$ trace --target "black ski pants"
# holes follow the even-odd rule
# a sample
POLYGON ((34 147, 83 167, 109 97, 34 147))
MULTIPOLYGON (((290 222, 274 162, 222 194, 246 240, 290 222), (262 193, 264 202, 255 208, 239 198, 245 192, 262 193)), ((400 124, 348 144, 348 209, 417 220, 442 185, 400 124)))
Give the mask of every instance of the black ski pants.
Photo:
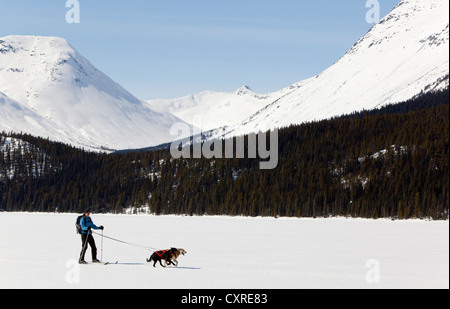
POLYGON ((87 250, 88 245, 88 243, 91 248, 92 258, 93 261, 97 259, 97 250, 93 236, 90 234, 81 234, 82 246, 82 250, 80 256, 80 261, 84 261, 85 259, 85 254, 87 250))

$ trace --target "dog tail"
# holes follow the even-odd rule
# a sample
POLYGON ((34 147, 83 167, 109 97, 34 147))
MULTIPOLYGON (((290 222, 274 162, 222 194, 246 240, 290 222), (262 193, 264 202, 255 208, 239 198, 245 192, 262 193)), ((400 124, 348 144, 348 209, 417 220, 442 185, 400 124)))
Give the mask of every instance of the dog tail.
POLYGON ((151 262, 154 258, 155 254, 154 252, 147 260, 146 258, 147 263, 151 262))

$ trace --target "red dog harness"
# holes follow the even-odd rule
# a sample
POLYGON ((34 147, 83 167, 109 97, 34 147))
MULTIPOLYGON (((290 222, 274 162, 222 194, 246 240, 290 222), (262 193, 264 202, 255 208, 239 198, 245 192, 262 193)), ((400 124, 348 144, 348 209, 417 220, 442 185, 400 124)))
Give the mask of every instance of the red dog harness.
POLYGON ((164 253, 168 252, 169 251, 171 250, 161 250, 159 251, 155 251, 155 252, 161 259, 164 257, 162 257, 164 253))

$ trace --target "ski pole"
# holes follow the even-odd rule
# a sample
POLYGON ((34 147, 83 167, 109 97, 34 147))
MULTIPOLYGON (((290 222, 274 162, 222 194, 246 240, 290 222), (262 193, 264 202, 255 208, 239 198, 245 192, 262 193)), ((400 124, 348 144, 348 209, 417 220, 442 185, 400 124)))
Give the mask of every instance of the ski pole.
POLYGON ((102 228, 102 232, 101 245, 101 260, 103 263, 103 230, 102 228))
POLYGON ((85 238, 83 243, 83 234, 81 234, 82 236, 82 250, 80 254, 80 258, 79 261, 82 261, 82 256, 83 258, 83 262, 84 260, 84 256, 86 252, 84 251, 87 251, 88 240, 89 234, 89 229, 88 229, 86 234, 86 238, 85 238))

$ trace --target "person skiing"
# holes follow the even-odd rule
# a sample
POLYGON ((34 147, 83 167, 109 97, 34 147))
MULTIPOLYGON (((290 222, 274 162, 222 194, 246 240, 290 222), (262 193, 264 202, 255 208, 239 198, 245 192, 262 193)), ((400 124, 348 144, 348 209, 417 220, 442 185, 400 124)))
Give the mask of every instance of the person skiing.
POLYGON ((79 260, 79 264, 88 264, 85 260, 85 254, 87 250, 87 244, 89 244, 91 248, 92 258, 92 263, 97 263, 101 262, 97 259, 97 250, 94 238, 93 238, 91 229, 98 230, 102 230, 105 228, 102 226, 98 227, 95 225, 90 217, 90 210, 86 210, 80 222, 81 229, 82 249, 79 260))

